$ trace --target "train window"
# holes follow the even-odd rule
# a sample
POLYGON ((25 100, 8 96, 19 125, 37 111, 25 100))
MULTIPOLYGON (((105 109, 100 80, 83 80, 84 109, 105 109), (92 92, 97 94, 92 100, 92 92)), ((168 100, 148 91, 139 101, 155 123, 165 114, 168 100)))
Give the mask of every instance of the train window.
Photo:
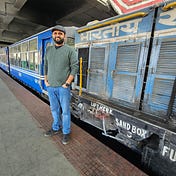
POLYGON ((25 43, 22 43, 21 47, 21 51, 24 52, 28 51, 28 42, 23 42, 25 43))
POLYGON ((20 52, 21 52, 21 45, 16 46, 18 47, 17 51, 20 52))
POLYGON ((34 71, 38 72, 38 64, 39 66, 38 60, 39 62, 37 47, 37 38, 30 40, 29 43, 29 68, 30 70, 34 70, 34 71))
POLYGON ((17 59, 18 48, 19 47, 16 46, 12 47, 12 54, 13 52, 12 56, 13 54, 12 58, 13 62, 12 60, 13 65, 19 66, 18 65, 18 57, 17 59))
POLYGON ((35 71, 38 72, 39 72, 39 53, 37 52, 35 52, 35 71))
POLYGON ((13 48, 13 52, 15 53, 19 52, 16 50, 18 50, 17 46, 14 46, 13 48))
POLYGON ((3 49, 0 49, 0 55, 4 54, 3 53, 3 49))
POLYGON ((17 54, 18 65, 16 65, 21 67, 21 53, 19 51, 17 54))
POLYGON ((161 45, 158 61, 157 65, 156 74, 167 75, 175 75, 176 71, 176 59, 175 61, 176 55, 176 41, 163 41, 161 44, 161 45))
POLYGON ((22 68, 29 68, 28 57, 28 55, 26 51, 25 53, 21 53, 21 64, 22 68))
POLYGON ((154 57, 150 59, 154 62, 150 63, 149 67, 152 68, 148 75, 147 86, 145 87, 149 88, 145 90, 145 100, 143 104, 143 110, 150 113, 165 118, 169 118, 166 116, 170 115, 168 116, 174 117, 176 113, 176 99, 174 93, 175 95, 176 83, 176 38, 171 38, 173 39, 163 39, 158 42, 159 48, 157 45, 157 50, 153 50, 152 52, 156 52, 159 54, 157 55, 151 55, 154 57))
POLYGON ((21 66, 21 58, 20 53, 21 49, 21 45, 20 44, 15 46, 14 46, 9 49, 9 51, 10 55, 9 53, 10 62, 12 65, 21 66))
POLYGON ((116 69, 119 71, 123 71, 130 72, 128 71, 135 73, 137 69, 138 63, 138 61, 139 57, 138 59, 140 49, 140 45, 138 44, 136 45, 129 45, 129 47, 125 46, 119 46, 117 56, 116 69))
POLYGON ((10 59, 11 65, 15 65, 15 61, 14 54, 10 54, 10 59))
POLYGON ((98 47, 92 47, 90 51, 89 72, 88 70, 88 91, 92 93, 97 94, 104 96, 106 96, 105 92, 106 86, 105 86, 106 84, 107 68, 107 54, 106 47, 100 47, 96 46, 98 47), (98 83, 97 81, 98 79, 98 83))
POLYGON ((32 70, 36 70, 37 72, 38 64, 39 63, 36 63, 38 59, 36 58, 38 57, 36 52, 30 52, 29 55, 29 69, 32 70))
MULTIPOLYGON (((135 43, 137 44, 122 45, 117 48, 117 52, 115 69, 113 75, 113 83, 112 98, 116 100, 117 101, 123 102, 125 104, 127 103, 128 105, 135 106, 135 103, 137 102, 134 102, 135 98, 136 94, 135 96, 136 83, 138 74, 138 70, 141 70, 137 67, 141 67, 139 65, 141 49, 141 45, 139 43, 135 43)), ((138 85, 139 89, 140 88, 139 86, 139 82, 138 85)), ((140 81, 139 79, 138 82, 140 81)))
POLYGON ((9 57, 11 65, 15 65, 16 61, 16 55, 15 50, 16 48, 15 47, 11 47, 9 50, 9 57))
POLYGON ((0 62, 6 63, 6 54, 4 49, 0 49, 0 62))
POLYGON ((37 50, 37 39, 32 39, 34 40, 30 40, 29 43, 29 51, 37 50))
POLYGON ((70 38, 69 36, 66 40, 66 43, 70 46, 74 47, 74 41, 75 43, 74 38, 70 38))

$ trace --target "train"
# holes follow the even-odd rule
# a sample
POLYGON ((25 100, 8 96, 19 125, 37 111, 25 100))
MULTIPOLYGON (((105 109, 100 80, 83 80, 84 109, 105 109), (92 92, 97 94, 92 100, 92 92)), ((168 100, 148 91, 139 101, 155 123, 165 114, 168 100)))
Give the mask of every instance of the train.
MULTIPOLYGON (((68 41, 78 51, 79 70, 72 84, 71 97, 71 111, 73 116, 101 130, 103 135, 118 141, 132 150, 141 154, 141 161, 144 166, 149 168, 156 174, 161 175, 176 176, 176 72, 176 1, 170 1, 130 13, 116 16, 100 21, 94 21, 82 27, 67 27, 72 35, 67 35, 68 41)), ((44 83, 43 66, 45 49, 48 45, 52 44, 51 29, 42 32, 9 46, 0 49, 0 68, 33 89, 40 94, 47 97, 47 92, 44 83)))
MULTIPOLYGON (((52 34, 52 30, 53 26, 51 28, 31 36, 13 44, 6 47, 0 48, 0 68, 14 78, 18 80, 35 91, 41 95, 45 98, 47 98, 47 94, 46 87, 44 81, 44 56, 46 49, 47 46, 53 45, 52 34)), ((77 28, 73 26, 70 26, 66 27, 67 36, 66 43, 69 45, 74 47, 75 33, 75 29, 77 28)))

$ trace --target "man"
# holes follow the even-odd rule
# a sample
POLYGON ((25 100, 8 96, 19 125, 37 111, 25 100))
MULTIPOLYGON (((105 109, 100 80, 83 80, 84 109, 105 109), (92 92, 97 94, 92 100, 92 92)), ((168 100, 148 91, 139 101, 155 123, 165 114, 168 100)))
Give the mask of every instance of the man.
POLYGON ((70 105, 70 85, 74 78, 74 77, 78 70, 78 65, 77 54, 73 48, 64 43, 64 41, 66 37, 66 31, 64 27, 59 25, 59 26, 54 27, 52 30, 52 37, 55 44, 56 45, 47 47, 44 62, 44 71, 45 83, 47 87, 48 95, 50 103, 50 107, 53 119, 52 128, 44 134, 46 135, 44 136, 52 136, 58 133, 61 129, 62 127, 63 137, 62 142, 63 144, 67 144, 69 140, 69 135, 71 130, 70 128, 71 124, 70 105), (62 120, 61 117, 61 111, 62 113, 62 120))

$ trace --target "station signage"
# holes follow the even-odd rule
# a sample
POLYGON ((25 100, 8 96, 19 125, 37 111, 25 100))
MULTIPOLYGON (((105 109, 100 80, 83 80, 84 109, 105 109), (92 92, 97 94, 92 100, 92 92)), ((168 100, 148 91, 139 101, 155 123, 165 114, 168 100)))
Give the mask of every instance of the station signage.
POLYGON ((171 1, 169 0, 109 0, 110 3, 115 11, 119 14, 124 14, 132 12, 148 7, 153 6, 159 4, 163 2, 166 2, 164 3, 171 1))

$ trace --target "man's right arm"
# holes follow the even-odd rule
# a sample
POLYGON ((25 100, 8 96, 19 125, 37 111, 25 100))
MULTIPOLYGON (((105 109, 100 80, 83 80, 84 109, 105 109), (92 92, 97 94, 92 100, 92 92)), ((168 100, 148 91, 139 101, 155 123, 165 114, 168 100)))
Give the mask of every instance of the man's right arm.
POLYGON ((45 54, 44 61, 44 81, 46 86, 49 86, 48 79, 48 75, 47 77, 48 71, 48 65, 47 56, 46 52, 47 54, 47 49, 45 54))
POLYGON ((44 75, 44 81, 46 86, 49 86, 47 75, 44 75))

